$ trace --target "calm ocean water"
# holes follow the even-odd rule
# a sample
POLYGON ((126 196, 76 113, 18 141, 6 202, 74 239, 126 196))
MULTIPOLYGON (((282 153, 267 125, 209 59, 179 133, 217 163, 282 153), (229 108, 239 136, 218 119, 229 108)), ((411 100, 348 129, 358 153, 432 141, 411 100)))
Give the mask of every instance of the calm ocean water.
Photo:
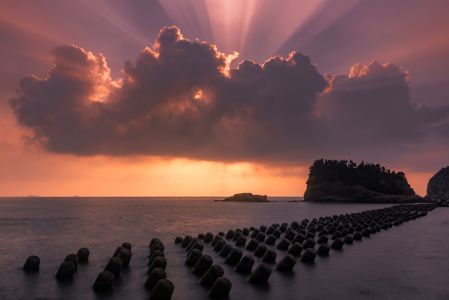
MULTIPOLYGON (((175 291, 172 299, 207 299, 207 291, 198 284, 198 280, 184 264, 185 257, 184 250, 173 244, 174 237, 178 235, 225 231, 231 228, 265 225, 383 207, 388 205, 330 204, 294 203, 290 202, 255 203, 219 203, 210 198, 4 198, 0 200, 0 299, 145 299, 149 297, 143 286, 146 277, 148 244, 152 237, 160 237, 166 246, 167 268, 168 277, 175 285, 175 291), (91 287, 97 275, 101 271, 116 248, 125 240, 133 244, 133 256, 129 269, 124 272, 121 279, 109 297, 95 295, 91 287), (89 265, 80 265, 73 281, 69 284, 58 284, 54 277, 58 267, 67 254, 75 252, 81 247, 88 247, 91 252, 89 265), (39 274, 27 275, 21 269, 25 258, 33 254, 41 257, 41 268, 39 274)), ((216 262, 223 266, 226 275, 233 283, 230 299, 449 299, 449 208, 437 208, 425 217, 379 233, 345 248, 340 252, 332 251, 328 258, 317 257, 315 264, 310 266, 298 262, 293 274, 283 275, 274 270, 267 287, 257 288, 247 283, 245 277, 237 274, 206 246, 216 262)), ((280 198, 273 200, 288 200, 280 198)))

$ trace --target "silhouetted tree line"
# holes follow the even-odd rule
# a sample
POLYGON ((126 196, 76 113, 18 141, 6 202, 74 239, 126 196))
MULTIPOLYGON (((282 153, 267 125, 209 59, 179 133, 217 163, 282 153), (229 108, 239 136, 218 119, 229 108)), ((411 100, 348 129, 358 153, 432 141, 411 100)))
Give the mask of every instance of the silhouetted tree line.
POLYGON ((346 185, 359 185, 373 191, 388 194, 414 194, 413 190, 408 183, 404 173, 392 171, 378 164, 369 163, 362 161, 359 165, 351 160, 336 160, 318 159, 309 167, 309 178, 306 184, 319 184, 336 181, 346 185))

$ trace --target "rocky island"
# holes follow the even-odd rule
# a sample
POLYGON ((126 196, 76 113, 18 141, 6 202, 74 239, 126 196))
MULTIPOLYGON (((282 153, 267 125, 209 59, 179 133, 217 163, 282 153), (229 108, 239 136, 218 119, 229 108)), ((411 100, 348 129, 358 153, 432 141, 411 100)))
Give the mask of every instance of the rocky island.
POLYGON ((410 186, 403 172, 397 172, 389 170, 384 167, 377 164, 362 162, 359 165, 352 161, 342 160, 329 160, 321 159, 315 161, 309 169, 309 176, 307 182, 307 187, 304 197, 304 201, 319 202, 347 202, 370 203, 401 203, 422 202, 423 198, 415 194, 414 190, 410 186))
POLYGON ((431 201, 435 201, 439 203, 443 206, 448 206, 449 198, 449 167, 445 167, 439 171, 429 180, 427 188, 427 196, 431 201))
POLYGON ((239 194, 234 194, 234 195, 219 201, 230 202, 269 202, 267 198, 267 195, 258 195, 250 193, 237 193, 239 194))

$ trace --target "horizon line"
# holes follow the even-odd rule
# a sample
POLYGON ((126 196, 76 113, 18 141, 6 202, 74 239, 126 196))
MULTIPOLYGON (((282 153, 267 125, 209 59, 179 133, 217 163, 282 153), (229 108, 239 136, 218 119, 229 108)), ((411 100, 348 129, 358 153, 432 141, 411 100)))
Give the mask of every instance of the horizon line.
MULTIPOLYGON (((190 196, 190 195, 179 196, 173 195, 168 196, 152 195, 12 195, 8 196, 0 195, 0 198, 126 198, 184 198, 224 198, 230 196, 214 195, 201 195, 203 196, 194 195, 190 196)), ((269 198, 299 198, 297 197, 303 198, 303 196, 297 195, 268 195, 269 198)))

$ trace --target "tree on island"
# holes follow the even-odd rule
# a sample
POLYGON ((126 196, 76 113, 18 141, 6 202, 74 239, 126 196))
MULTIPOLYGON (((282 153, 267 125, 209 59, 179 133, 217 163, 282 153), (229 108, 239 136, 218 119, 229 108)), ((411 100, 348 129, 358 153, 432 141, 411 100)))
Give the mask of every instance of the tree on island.
POLYGON ((314 196, 318 194, 322 196, 325 192, 331 197, 335 195, 351 194, 349 187, 357 187, 358 191, 362 189, 376 195, 415 195, 415 193, 408 183, 404 173, 392 171, 379 164, 369 163, 362 161, 359 165, 351 160, 341 160, 319 159, 312 164, 309 169, 309 177, 307 183, 307 190, 305 196, 314 196), (327 191, 320 192, 324 189, 327 191))

